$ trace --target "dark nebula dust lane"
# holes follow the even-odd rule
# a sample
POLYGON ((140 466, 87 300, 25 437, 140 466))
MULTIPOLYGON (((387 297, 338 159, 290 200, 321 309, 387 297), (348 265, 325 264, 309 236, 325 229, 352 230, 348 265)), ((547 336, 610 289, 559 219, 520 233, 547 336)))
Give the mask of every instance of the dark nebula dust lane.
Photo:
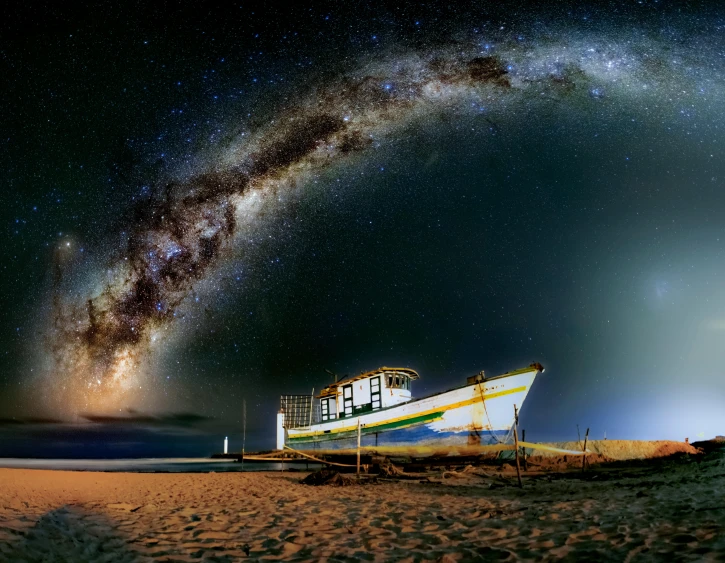
MULTIPOLYGON (((394 85, 383 77, 369 75, 348 79, 326 91, 318 92, 318 103, 289 110, 275 121, 280 123, 262 131, 251 152, 242 155, 234 165, 199 174, 180 184, 170 183, 163 186, 155 197, 139 205, 130 219, 128 242, 113 283, 81 306, 57 307, 54 340, 57 366, 64 387, 86 404, 105 405, 122 400, 119 394, 138 387, 136 375, 148 350, 151 334, 171 324, 179 305, 198 282, 206 277, 223 257, 235 235, 240 203, 249 192, 267 189, 271 182, 286 181, 310 167, 317 169, 370 146, 378 130, 404 120, 422 100, 458 95, 466 90, 488 89, 495 97, 512 88, 504 62, 496 56, 475 56, 450 61, 434 57, 414 76, 396 75, 394 85)), ((74 402, 64 395, 62 402, 67 405, 74 402)))
MULTIPOLYGON (((370 199, 390 208, 405 198, 394 193, 421 192, 405 200, 427 223, 388 210, 388 215, 423 229, 442 228, 426 204, 441 206, 425 181, 435 176, 452 217, 438 246, 433 236, 422 246, 412 235, 398 256, 401 271, 409 264, 442 264, 408 278, 408 291, 424 303, 441 286, 462 303, 455 319, 437 308, 415 310, 420 320, 407 331, 431 345, 419 357, 404 356, 411 365, 450 366, 451 349, 473 358, 478 341, 464 334, 475 330, 497 362, 552 360, 546 403, 595 388, 584 384, 590 359, 608 353, 619 358, 619 377, 639 389, 651 384, 660 367, 648 360, 678 337, 653 317, 668 309, 681 326, 700 326, 698 382, 713 383, 725 298, 694 281, 696 271, 721 272, 718 236, 695 251, 689 269, 681 265, 683 237, 701 241, 721 227, 710 215, 721 207, 725 85, 725 16, 712 7, 692 5, 683 11, 651 1, 635 5, 614 2, 609 7, 559 4, 500 9, 493 17, 484 7, 384 9, 342 10, 316 4, 285 19, 272 8, 244 15, 238 42, 231 24, 183 15, 184 33, 155 19, 140 31, 124 29, 122 35, 132 37, 123 57, 109 52, 113 92, 100 82, 83 91, 83 111, 77 111, 79 153, 92 154, 99 125, 126 96, 136 96, 141 114, 146 87, 168 93, 161 109, 170 121, 136 123, 113 140, 144 155, 145 169, 108 156, 114 176, 104 170, 77 183, 40 176, 49 204, 60 206, 82 192, 92 203, 64 211, 64 222, 43 216, 48 225, 41 237, 23 239, 16 253, 30 262, 41 242, 54 248, 43 281, 32 288, 36 336, 24 340, 26 328, 16 324, 17 369, 7 380, 17 407, 69 420, 79 413, 113 413, 140 406, 169 411, 183 394, 186 409, 226 417, 199 397, 216 384, 225 390, 256 385, 259 398, 280 391, 259 357, 225 356, 217 381, 193 362, 213 364, 214 344, 269 355, 286 330, 285 319, 258 314, 265 290, 302 311, 319 297, 293 286, 315 284, 312 265, 304 279, 272 278, 249 243, 253 232, 268 229, 275 260, 292 261, 298 239, 275 230, 289 197, 300 204, 304 218, 289 228, 303 231, 316 256, 345 246, 314 221, 335 215, 362 229, 373 223, 362 215, 375 213, 352 197, 341 204, 339 176, 356 177, 372 168, 382 173, 355 189, 392 195, 370 199), (468 250, 482 240, 475 222, 463 220, 475 211, 478 222, 500 223, 499 239, 478 251, 501 253, 475 284, 466 285, 465 263, 479 259, 468 250), (225 334, 266 322, 268 344, 238 342, 225 334), (243 269, 248 279, 235 299, 225 297, 229 272, 243 269), (396 151, 419 134, 427 152, 405 161, 396 151), (215 301, 235 321, 205 329, 216 322, 207 306, 215 301), (530 203, 543 208, 538 224, 515 216, 530 203), (529 285, 518 284, 517 275, 539 277, 538 302, 533 304, 529 285), (524 272, 520 256, 559 268, 524 272), (134 187, 100 196, 121 175, 134 187), (528 147, 516 158, 495 152, 499 146, 528 147), (525 322, 509 310, 526 302, 532 318, 525 322), (304 34, 296 19, 309 12, 314 32, 304 34), (542 236, 519 237, 510 230, 549 229, 542 236), (527 357, 538 338, 546 357, 527 357), (484 196, 512 183, 498 202, 484 196), (703 177, 695 179, 687 167, 696 162, 703 177), (532 146, 531 138, 562 147, 532 146), (144 64, 144 81, 131 80, 144 64), (238 374, 257 372, 253 384, 238 374), (134 127, 145 141, 129 140, 134 127), (380 179, 395 168, 395 182, 380 179), (344 214, 325 211, 351 205, 344 214), (628 315, 641 306, 639 321, 628 315)), ((62 27, 74 75, 67 79, 38 63, 43 79, 18 81, 15 98, 26 82, 37 86, 37 139, 61 112, 57 85, 81 83, 85 67, 104 68, 89 49, 74 49, 85 40, 78 30, 62 27)), ((372 336, 342 360, 358 370, 372 367, 356 363, 390 352, 401 327, 379 322, 358 331, 372 336)), ((359 295, 351 294, 350 303, 330 305, 330 325, 319 328, 321 342, 349 329, 341 319, 353 318, 359 295)), ((385 255, 406 233, 392 241, 372 230, 357 252, 385 255)), ((369 277, 378 292, 363 307, 398 310, 385 296, 393 282, 369 277)), ((21 234, 24 217, 46 212, 28 195, 10 228, 21 234)), ((451 385, 443 367, 424 384, 435 390, 451 385)), ((315 356, 320 364, 341 357, 321 345, 315 356)), ((542 402, 534 415, 543 421, 549 412, 542 402)), ((254 328, 238 332, 254 339, 254 328)))

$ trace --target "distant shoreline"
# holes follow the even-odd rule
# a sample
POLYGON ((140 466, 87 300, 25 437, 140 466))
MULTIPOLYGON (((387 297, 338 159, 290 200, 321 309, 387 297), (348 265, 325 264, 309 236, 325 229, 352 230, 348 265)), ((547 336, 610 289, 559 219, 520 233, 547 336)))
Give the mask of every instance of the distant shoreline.
MULTIPOLYGON (((121 472, 136 473, 198 473, 266 471, 282 471, 291 469, 304 470, 308 465, 304 463, 294 464, 296 467, 286 467, 281 464, 273 462, 266 464, 243 464, 232 460, 203 458, 147 458, 125 459, 57 459, 23 458, 0 458, 0 469, 37 470, 113 473, 121 472)), ((314 464, 308 466, 313 468, 314 464)))

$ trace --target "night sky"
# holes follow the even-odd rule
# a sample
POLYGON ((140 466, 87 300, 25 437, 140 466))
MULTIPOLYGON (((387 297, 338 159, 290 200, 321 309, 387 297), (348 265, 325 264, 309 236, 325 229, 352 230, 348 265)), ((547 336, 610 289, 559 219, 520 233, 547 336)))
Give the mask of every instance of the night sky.
POLYGON ((414 397, 456 386, 481 369, 493 375, 539 361, 546 367, 523 405, 522 424, 530 440, 573 439, 578 424, 595 438, 699 439, 725 431, 725 8, 710 3, 639 0, 604 3, 497 3, 297 2, 293 7, 244 3, 221 8, 202 3, 55 5, 16 3, 0 26, 0 149, 3 240, 1 260, 0 455, 34 455, 39 444, 48 455, 205 455, 229 435, 232 449, 241 448, 243 400, 247 407, 247 447, 272 448, 279 394, 317 391, 332 380, 325 369, 344 375, 391 364, 419 370, 414 397))

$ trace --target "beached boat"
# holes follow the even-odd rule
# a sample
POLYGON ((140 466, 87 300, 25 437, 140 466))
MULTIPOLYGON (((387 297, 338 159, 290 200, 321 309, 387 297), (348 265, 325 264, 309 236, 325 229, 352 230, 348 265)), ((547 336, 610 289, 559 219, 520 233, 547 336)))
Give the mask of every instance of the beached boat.
POLYGON ((525 368, 490 377, 481 372, 469 378, 464 386, 418 399, 412 399, 411 384, 420 377, 414 369, 384 367, 341 380, 327 386, 317 395, 286 395, 281 397, 281 407, 277 420, 277 449, 288 447, 298 450, 349 450, 358 447, 358 435, 362 448, 427 447, 432 452, 438 447, 494 445, 508 440, 514 421, 514 404, 520 409, 537 375, 545 370, 540 364, 535 363, 525 368))

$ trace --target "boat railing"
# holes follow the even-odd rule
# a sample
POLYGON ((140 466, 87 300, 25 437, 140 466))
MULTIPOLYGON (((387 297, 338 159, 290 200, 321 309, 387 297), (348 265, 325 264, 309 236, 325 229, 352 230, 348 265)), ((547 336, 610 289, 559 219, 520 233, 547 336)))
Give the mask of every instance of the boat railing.
POLYGON ((311 424, 317 424, 322 422, 321 405, 319 399, 314 399, 313 404, 312 413, 311 424))
POLYGON ((306 428, 322 421, 320 400, 311 395, 281 395, 280 408, 284 415, 284 426, 287 428, 306 428))

